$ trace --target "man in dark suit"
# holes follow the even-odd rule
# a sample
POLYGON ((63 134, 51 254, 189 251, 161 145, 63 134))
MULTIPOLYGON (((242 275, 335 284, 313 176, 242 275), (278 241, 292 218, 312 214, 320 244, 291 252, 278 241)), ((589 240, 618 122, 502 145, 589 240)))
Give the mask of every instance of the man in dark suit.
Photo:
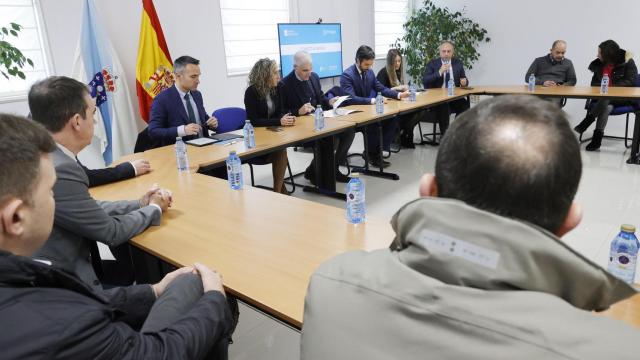
MULTIPOLYGON (((286 76, 281 80, 279 84, 281 99, 283 103, 283 108, 290 113, 301 116, 314 113, 316 107, 320 107, 324 110, 332 109, 333 104, 336 99, 328 100, 323 94, 318 75, 312 71, 312 59, 310 54, 305 51, 299 51, 294 56, 294 69, 286 76)), ((348 151, 353 141, 355 134, 353 130, 349 129, 335 136, 336 150, 336 168, 335 177, 338 182, 348 182, 349 178, 338 170, 338 164, 345 164, 348 151)), ((315 182, 315 158, 305 171, 305 177, 313 183, 315 182)))
POLYGON ((47 128, 56 142, 57 147, 51 156, 55 167, 57 179, 53 188, 56 205, 54 226, 48 241, 37 253, 37 257, 46 260, 67 271, 74 273, 89 285, 101 289, 101 284, 91 263, 97 260, 91 253, 95 254, 96 241, 112 246, 126 244, 128 240, 152 225, 159 225, 162 214, 171 205, 171 196, 168 190, 153 187, 139 199, 131 201, 95 201, 88 192, 89 182, 86 174, 76 159, 76 155, 92 142, 94 121, 93 116, 96 106, 85 85, 71 78, 53 76, 38 82, 31 87, 28 97, 29 106, 34 120, 47 128))
MULTIPOLYGON (((454 47, 452 42, 448 41, 441 42, 439 49, 440 58, 431 60, 427 65, 426 70, 423 76, 423 84, 424 88, 446 88, 449 79, 453 78, 456 87, 467 87, 468 83, 462 62, 454 57, 454 47)), ((458 115, 470 108, 469 103, 466 99, 461 99, 436 106, 432 108, 438 121, 440 129, 442 135, 444 135, 449 125, 449 118, 451 113, 455 113, 457 117, 458 115)))
MULTIPOLYGON (((341 76, 340 81, 340 85, 344 93, 351 98, 344 103, 346 105, 374 105, 377 93, 381 93, 385 98, 401 99, 409 96, 408 91, 400 93, 394 90, 387 88, 378 81, 375 74, 372 69, 375 58, 375 53, 369 46, 363 45, 358 48, 356 55, 356 63, 345 70, 341 76)), ((368 155, 370 163, 376 167, 385 167, 391 164, 382 159, 379 138, 377 131, 368 131, 368 155)), ((389 150, 391 142, 393 138, 398 121, 394 118, 383 121, 381 125, 383 128, 383 139, 382 150, 389 150)))
POLYGON ((75 276, 58 268, 54 265, 29 258, 48 238, 54 222, 56 173, 51 155, 58 147, 50 135, 43 127, 32 121, 12 115, 0 114, 0 160, 4 171, 0 172, 0 281, 0 323, 12 330, 0 332, 1 359, 45 358, 50 359, 200 359, 207 355, 216 359, 227 359, 228 339, 234 323, 225 296, 220 275, 200 264, 170 272, 157 284, 141 284, 102 291, 91 288, 75 276))
POLYGON ((157 95, 152 103, 151 116, 148 127, 148 134, 151 139, 158 142, 161 146, 174 144, 177 137, 181 137, 185 140, 201 137, 209 137, 208 130, 217 128, 218 122, 215 117, 209 117, 204 107, 202 95, 197 89, 200 75, 199 60, 188 56, 181 56, 174 61, 174 71, 176 78, 175 84, 157 95))

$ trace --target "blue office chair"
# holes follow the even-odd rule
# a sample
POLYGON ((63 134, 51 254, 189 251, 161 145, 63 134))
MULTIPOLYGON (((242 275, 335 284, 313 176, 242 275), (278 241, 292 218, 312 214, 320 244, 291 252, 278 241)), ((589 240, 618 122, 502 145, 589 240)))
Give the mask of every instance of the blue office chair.
MULTIPOLYGON (((625 133, 624 137, 614 136, 608 135, 602 136, 605 138, 624 140, 625 145, 626 149, 631 147, 630 141, 633 139, 629 135, 629 118, 630 114, 640 110, 640 102, 636 101, 633 105, 618 106, 614 107, 609 116, 626 115, 625 133)), ((592 101, 592 99, 588 99, 585 105, 585 110, 590 110, 595 105, 595 101, 592 101)), ((640 87, 640 75, 638 75, 636 79, 635 87, 640 87)), ((582 140, 582 134, 580 134, 579 139, 580 143, 586 142, 591 140, 591 138, 586 139, 582 140)))
MULTIPOLYGON (((247 117, 245 109, 237 107, 228 107, 226 108, 221 108, 214 111, 212 115, 218 119, 218 126, 215 132, 222 133, 238 130, 243 128, 247 117)), ((257 157, 246 161, 250 168, 251 184, 253 186, 269 190, 273 190, 271 188, 261 185, 256 185, 255 183, 253 165, 266 165, 268 164, 263 157, 257 157)), ((292 187, 291 191, 287 190, 287 192, 292 193, 295 191, 295 185, 290 165, 288 162, 287 166, 292 187)))

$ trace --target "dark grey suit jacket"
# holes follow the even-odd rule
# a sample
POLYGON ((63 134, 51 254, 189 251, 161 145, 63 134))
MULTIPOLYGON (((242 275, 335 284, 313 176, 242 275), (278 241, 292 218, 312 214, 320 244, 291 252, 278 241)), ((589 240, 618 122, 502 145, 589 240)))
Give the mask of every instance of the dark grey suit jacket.
POLYGON ((89 192, 89 181, 82 167, 58 148, 51 154, 56 172, 57 180, 54 186, 55 211, 53 231, 45 244, 36 254, 34 258, 49 260, 55 266, 74 273, 81 279, 93 287, 101 287, 91 263, 90 254, 91 242, 97 241, 112 246, 123 244, 152 225, 159 225, 161 218, 161 211, 154 206, 139 207, 138 201, 98 201, 92 198, 89 192))

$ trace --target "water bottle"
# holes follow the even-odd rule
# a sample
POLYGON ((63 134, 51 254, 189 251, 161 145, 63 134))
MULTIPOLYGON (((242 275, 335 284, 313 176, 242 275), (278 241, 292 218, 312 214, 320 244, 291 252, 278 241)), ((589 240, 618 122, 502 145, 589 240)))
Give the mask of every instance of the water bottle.
POLYGON ((360 178, 358 173, 353 173, 350 180, 346 186, 346 215, 347 219, 350 223, 357 224, 364 222, 365 218, 365 187, 364 183, 360 178))
POLYGON ((414 84, 410 84, 409 87, 409 101, 411 102, 415 102, 416 100, 417 90, 415 85, 414 84))
POLYGON ((245 147, 248 149, 256 147, 255 143, 255 139, 254 128, 251 124, 250 120, 246 120, 243 129, 243 134, 245 147))
POLYGON ((447 87, 447 92, 448 96, 454 96, 455 94, 455 86, 454 81, 452 78, 448 80, 447 87))
POLYGON ((324 114, 322 109, 319 105, 315 110, 314 115, 314 127, 316 131, 322 130, 325 127, 324 114))
POLYGON ((609 83, 609 78, 607 74, 604 74, 601 81, 600 93, 602 94, 606 94, 608 93, 609 83))
POLYGON ((529 77, 528 82, 528 90, 529 92, 533 92, 535 91, 535 87, 536 81, 535 74, 532 73, 529 77))
POLYGON ((188 171, 189 167, 186 145, 181 137, 177 137, 176 140, 175 147, 177 166, 178 171, 180 172, 184 171, 188 171))
POLYGON ((615 237, 611 243, 608 270, 610 273, 622 280, 630 284, 634 282, 639 244, 637 237, 635 235, 635 226, 626 224, 621 226, 621 232, 615 237))
POLYGON ((230 188, 234 190, 238 190, 242 189, 243 185, 243 175, 241 162, 235 150, 231 150, 226 161, 228 180, 230 188))
POLYGON ((382 114, 384 111, 384 101, 381 92, 378 92, 378 93, 375 100, 376 112, 376 114, 382 114))

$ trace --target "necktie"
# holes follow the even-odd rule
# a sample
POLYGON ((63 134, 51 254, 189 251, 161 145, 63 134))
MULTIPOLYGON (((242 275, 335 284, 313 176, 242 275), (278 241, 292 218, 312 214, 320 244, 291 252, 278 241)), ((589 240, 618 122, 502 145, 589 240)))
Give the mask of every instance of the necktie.
MULTIPOLYGON (((364 71, 361 72, 362 85, 363 91, 366 92, 366 85, 365 78, 366 80, 366 75, 364 71)), ((366 97, 366 94, 365 95, 366 97)))
MULTIPOLYGON (((189 93, 186 93, 184 97, 185 101, 186 101, 186 105, 188 116, 189 123, 192 123, 199 124, 199 122, 196 118, 195 113, 192 106, 189 93)), ((203 129, 199 130, 198 135, 200 137, 202 137, 202 130, 203 129)))

